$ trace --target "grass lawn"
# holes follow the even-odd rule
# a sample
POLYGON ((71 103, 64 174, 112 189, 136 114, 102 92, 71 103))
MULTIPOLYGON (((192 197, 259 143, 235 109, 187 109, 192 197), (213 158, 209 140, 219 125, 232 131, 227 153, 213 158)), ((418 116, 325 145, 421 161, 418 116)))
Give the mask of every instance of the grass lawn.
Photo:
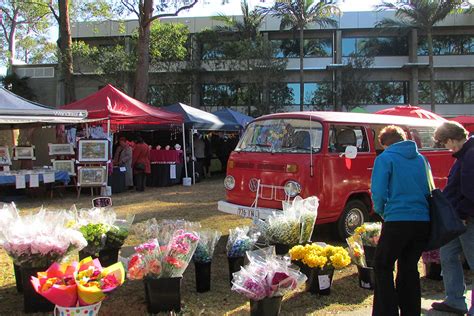
MULTIPOLYGON (((113 200, 114 208, 118 214, 136 213, 135 223, 154 217, 158 219, 182 219, 201 222, 202 227, 219 230, 223 235, 217 247, 212 266, 211 291, 206 293, 195 292, 194 265, 190 264, 184 275, 182 286, 182 315, 247 315, 249 311, 249 303, 245 298, 231 291, 228 278, 228 268, 225 249, 229 229, 241 225, 250 224, 250 220, 217 211, 217 201, 224 197, 223 178, 215 178, 199 183, 192 187, 177 186, 162 188, 147 188, 144 193, 130 192, 114 195, 113 200)), ((301 289, 285 297, 282 306, 282 315, 299 315, 312 314, 316 315, 343 314, 348 311, 360 309, 372 305, 372 292, 358 287, 357 268, 352 265, 347 268, 336 272, 330 296, 322 297, 306 293, 301 289)), ((128 281, 102 304, 100 315, 145 315, 146 311, 143 282, 139 281, 128 281)), ((16 291, 11 260, 4 251, 0 249, 0 315, 22 315, 23 299, 16 291)), ((18 208, 23 211, 37 210, 41 205, 49 209, 65 209, 76 203, 77 208, 90 207, 91 199, 85 189, 80 199, 76 200, 75 195, 67 193, 64 197, 51 199, 43 198, 26 199, 17 203, 18 208)), ((437 293, 442 291, 442 283, 423 279, 422 284, 424 294, 437 293)), ((316 240, 336 243, 327 232, 331 228, 327 225, 316 232, 316 240)), ((127 239, 126 247, 136 245, 138 239, 132 235, 127 239)))

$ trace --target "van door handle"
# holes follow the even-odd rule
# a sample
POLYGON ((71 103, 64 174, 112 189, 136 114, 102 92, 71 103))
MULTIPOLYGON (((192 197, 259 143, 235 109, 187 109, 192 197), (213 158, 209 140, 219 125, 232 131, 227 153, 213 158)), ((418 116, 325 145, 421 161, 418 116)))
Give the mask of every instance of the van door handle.
POLYGON ((372 169, 374 168, 371 167, 367 168, 367 170, 374 170, 372 169))

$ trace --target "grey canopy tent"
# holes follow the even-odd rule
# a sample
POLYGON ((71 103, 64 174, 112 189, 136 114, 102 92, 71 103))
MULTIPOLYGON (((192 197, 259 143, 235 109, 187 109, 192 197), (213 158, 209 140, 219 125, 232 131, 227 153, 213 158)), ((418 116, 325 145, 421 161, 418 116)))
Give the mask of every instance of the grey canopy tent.
POLYGON ((87 111, 83 110, 63 110, 53 109, 32 101, 27 100, 13 93, 2 87, 0 87, 0 126, 3 128, 9 128, 17 126, 47 124, 74 124, 83 122, 87 117, 87 111))
MULTIPOLYGON (((178 103, 160 108, 169 112, 179 113, 183 115, 185 127, 190 129, 191 133, 190 137, 191 141, 191 152, 193 158, 194 156, 194 143, 192 135, 194 130, 223 131, 238 131, 243 128, 238 123, 229 121, 221 118, 213 114, 187 105, 179 103, 178 103)), ((195 181, 195 171, 194 158, 192 166, 193 170, 193 184, 195 181)), ((188 177, 187 168, 185 168, 186 177, 188 177)))
POLYGON ((245 128, 247 124, 253 120, 255 118, 246 115, 237 111, 233 110, 229 108, 223 108, 223 109, 216 111, 212 113, 218 117, 222 120, 226 120, 232 122, 239 125, 241 129, 245 128))

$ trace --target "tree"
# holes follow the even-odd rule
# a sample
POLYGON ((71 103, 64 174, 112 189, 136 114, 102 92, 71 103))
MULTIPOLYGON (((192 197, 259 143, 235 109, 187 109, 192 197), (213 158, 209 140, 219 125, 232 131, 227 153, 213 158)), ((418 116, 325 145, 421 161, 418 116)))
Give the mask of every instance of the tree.
POLYGON ((150 48, 150 32, 151 24, 153 21, 163 17, 172 16, 177 16, 181 11, 192 8, 199 0, 164 0, 157 4, 156 7, 157 15, 152 14, 155 9, 153 0, 121 0, 122 5, 130 12, 136 14, 139 23, 138 30, 137 59, 136 73, 134 85, 134 97, 141 101, 146 102, 148 93, 150 60, 149 56, 150 48))
POLYGON ((300 67, 299 71, 300 87, 300 110, 304 111, 304 29, 310 24, 318 24, 320 27, 337 26, 337 21, 332 18, 332 15, 341 13, 339 9, 336 5, 327 3, 323 1, 313 0, 290 0, 288 1, 278 1, 270 8, 259 7, 258 9, 260 13, 268 14, 281 19, 280 25, 280 29, 285 29, 289 27, 293 30, 299 32, 299 49, 300 67))
POLYGON ((13 0, 4 0, 0 5, 0 25, 3 32, 4 43, 7 47, 8 60, 7 64, 10 72, 11 72, 11 67, 18 55, 16 47, 17 45, 17 39, 23 37, 30 32, 43 33, 47 26, 47 17, 49 13, 45 0, 37 0, 37 2, 32 2, 13 0))
POLYGON ((430 93, 430 99, 431 111, 435 112, 435 74, 433 62, 433 27, 438 23, 442 21, 450 14, 460 10, 466 1, 462 0, 413 0, 407 1, 390 2, 385 1, 377 7, 379 11, 395 10, 395 19, 384 18, 376 24, 376 27, 383 28, 387 28, 416 29, 421 31, 426 34, 427 40, 429 63, 430 93))
POLYGON ((20 78, 14 73, 13 73, 6 76, 2 79, 2 83, 5 88, 10 91, 28 100, 35 101, 37 100, 37 97, 29 86, 28 83, 29 78, 27 77, 20 78))

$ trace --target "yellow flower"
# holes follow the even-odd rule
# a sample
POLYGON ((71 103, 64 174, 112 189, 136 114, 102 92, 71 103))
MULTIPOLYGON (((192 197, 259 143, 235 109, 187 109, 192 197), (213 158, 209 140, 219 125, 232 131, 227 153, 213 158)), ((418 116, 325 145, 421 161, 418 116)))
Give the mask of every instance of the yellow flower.
POLYGON ((341 269, 345 267, 350 264, 351 260, 346 250, 335 253, 332 257, 331 255, 330 259, 332 264, 335 269, 341 269))
POLYGON ((355 233, 359 235, 363 234, 366 230, 364 226, 360 226, 355 229, 355 233))
POLYGON ((297 246, 292 247, 289 252, 290 256, 292 260, 302 260, 306 252, 306 248, 301 245, 297 245, 297 246))

